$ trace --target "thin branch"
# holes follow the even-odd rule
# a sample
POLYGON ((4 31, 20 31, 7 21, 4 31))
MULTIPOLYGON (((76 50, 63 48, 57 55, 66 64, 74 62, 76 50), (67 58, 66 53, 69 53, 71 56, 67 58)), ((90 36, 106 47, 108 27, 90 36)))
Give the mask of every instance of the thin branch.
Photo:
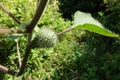
POLYGON ((14 30, 10 29, 0 28, 0 34, 13 34, 22 33, 26 33, 26 30, 14 30))
POLYGON ((21 59, 20 55, 19 46, 18 42, 16 42, 17 52, 19 64, 19 69, 21 66, 21 59))
POLYGON ((7 67, 0 65, 0 70, 6 73, 8 73, 12 75, 15 75, 17 72, 14 71, 7 68, 7 67))
POLYGON ((70 28, 61 32, 57 33, 57 35, 60 35, 70 31, 74 29, 75 28, 70 28))
POLYGON ((28 32, 32 32, 32 31, 37 23, 38 21, 41 17, 46 6, 49 1, 50 0, 39 0, 38 7, 37 7, 35 15, 29 25, 26 27, 28 32))
POLYGON ((21 22, 9 11, 5 6, 0 3, 0 6, 4 12, 6 12, 17 24, 21 24, 21 22))
POLYGON ((23 73, 25 68, 28 57, 30 53, 31 47, 32 34, 33 33, 29 33, 28 36, 28 41, 26 46, 25 55, 23 59, 21 67, 19 72, 18 75, 19 76, 23 73))

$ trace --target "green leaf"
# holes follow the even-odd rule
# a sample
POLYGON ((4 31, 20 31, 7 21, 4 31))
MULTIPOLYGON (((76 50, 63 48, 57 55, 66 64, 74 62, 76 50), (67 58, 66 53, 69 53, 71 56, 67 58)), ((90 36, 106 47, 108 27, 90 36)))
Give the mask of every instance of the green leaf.
POLYGON ((84 24, 82 25, 78 25, 76 28, 78 29, 87 30, 91 32, 92 32, 106 36, 111 37, 118 37, 118 35, 117 35, 106 29, 105 29, 93 24, 84 24))
POLYGON ((38 33, 39 33, 40 28, 36 25, 34 29, 35 32, 38 33))
POLYGON ((74 18, 74 26, 73 24, 74 27, 78 25, 82 25, 87 23, 92 24, 94 24, 100 27, 104 27, 103 26, 100 22, 93 18, 91 14, 90 13, 80 12, 82 11, 77 11, 76 13, 75 11, 74 18))
POLYGON ((13 34, 11 35, 7 35, 7 38, 12 39, 16 42, 18 42, 18 41, 22 35, 23 34, 13 34))
POLYGON ((19 25, 19 29, 26 29, 27 24, 26 23, 22 23, 19 25))
POLYGON ((119 36, 113 33, 107 29, 105 29, 101 23, 92 17, 90 13, 86 13, 78 11, 77 11, 74 16, 74 25, 72 26, 73 28, 86 30, 97 33, 98 34, 99 34, 110 37, 117 37, 119 36))

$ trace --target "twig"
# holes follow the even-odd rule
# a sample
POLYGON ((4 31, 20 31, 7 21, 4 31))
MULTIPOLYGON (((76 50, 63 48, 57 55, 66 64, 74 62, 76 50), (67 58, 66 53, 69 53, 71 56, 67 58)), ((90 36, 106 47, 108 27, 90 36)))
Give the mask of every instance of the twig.
POLYGON ((6 73, 8 73, 12 75, 15 75, 17 72, 14 71, 7 68, 7 67, 0 65, 0 70, 6 73))
POLYGON ((17 52, 19 64, 19 69, 21 66, 21 59, 20 55, 19 46, 18 42, 16 42, 17 52))
POLYGON ((4 12, 6 12, 17 24, 21 24, 21 22, 9 11, 5 6, 0 3, 0 6, 4 12))
POLYGON ((57 35, 60 35, 70 31, 74 29, 75 28, 70 28, 61 32, 57 33, 57 35))
POLYGON ((0 34, 11 34, 22 33, 26 33, 26 30, 16 30, 8 29, 0 28, 0 34))

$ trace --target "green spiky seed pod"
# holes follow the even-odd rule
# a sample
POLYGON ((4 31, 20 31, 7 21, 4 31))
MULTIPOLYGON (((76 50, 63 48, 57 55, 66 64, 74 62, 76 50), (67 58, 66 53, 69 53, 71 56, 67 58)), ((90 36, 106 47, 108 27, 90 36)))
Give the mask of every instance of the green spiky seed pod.
POLYGON ((58 38, 55 32, 49 28, 43 27, 42 27, 39 32, 38 39, 38 43, 40 48, 48 48, 52 47, 58 42, 58 38))

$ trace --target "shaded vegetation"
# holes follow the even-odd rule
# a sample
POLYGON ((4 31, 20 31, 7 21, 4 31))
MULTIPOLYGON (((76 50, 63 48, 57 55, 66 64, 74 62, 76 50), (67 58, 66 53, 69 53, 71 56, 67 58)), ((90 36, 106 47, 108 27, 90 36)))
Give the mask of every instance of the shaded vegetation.
POLYGON ((85 12, 89 12, 93 14, 94 16, 98 14, 97 13, 101 11, 105 11, 106 9, 106 3, 105 5, 104 0, 58 0, 59 2, 59 6, 60 10, 59 10, 62 14, 63 17, 68 19, 72 19, 72 15, 78 10, 85 12))

